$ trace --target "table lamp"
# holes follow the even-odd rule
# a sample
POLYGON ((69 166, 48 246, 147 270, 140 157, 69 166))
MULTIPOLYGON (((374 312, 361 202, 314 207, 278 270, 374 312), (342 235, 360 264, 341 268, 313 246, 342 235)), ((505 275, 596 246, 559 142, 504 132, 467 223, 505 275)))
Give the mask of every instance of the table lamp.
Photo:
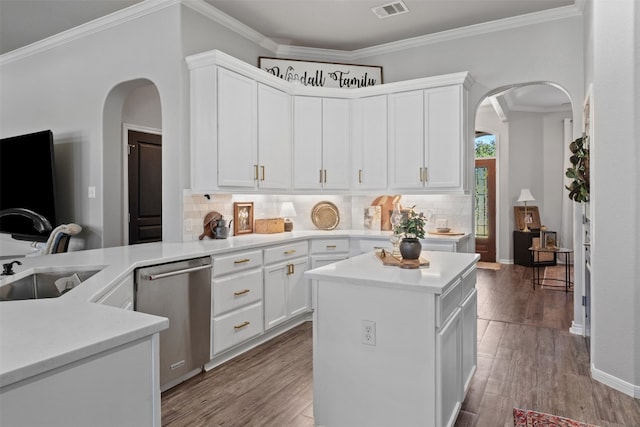
POLYGON ((280 216, 284 218, 284 231, 292 231, 293 227, 293 223, 291 217, 296 217, 296 212, 294 206, 292 202, 284 202, 281 207, 280 216))
POLYGON ((535 199, 528 188, 523 188, 517 201, 520 202, 524 202, 525 209, 524 212, 524 222, 525 226, 523 230, 525 232, 530 232, 530 229, 528 227, 527 203, 529 201, 534 201, 535 199))

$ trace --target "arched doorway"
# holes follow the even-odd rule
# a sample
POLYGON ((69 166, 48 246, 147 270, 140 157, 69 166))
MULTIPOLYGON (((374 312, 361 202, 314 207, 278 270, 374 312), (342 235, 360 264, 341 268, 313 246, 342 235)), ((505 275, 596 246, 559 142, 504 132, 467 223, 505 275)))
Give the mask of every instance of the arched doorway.
POLYGON ((488 93, 476 109, 475 128, 479 135, 486 134, 495 135, 496 145, 495 157, 496 179, 496 220, 496 262, 513 263, 512 232, 515 228, 513 209, 522 188, 531 188, 536 198, 535 204, 539 206, 542 219, 549 229, 571 231, 574 226, 565 212, 571 208, 569 200, 566 196, 564 186, 565 163, 568 159, 564 120, 570 120, 573 116, 571 101, 566 91, 554 84, 543 82, 533 82, 498 88, 488 93))
POLYGON ((162 122, 161 105, 158 90, 154 83, 147 79, 137 79, 118 84, 108 93, 105 103, 103 115, 104 119, 103 136, 103 186, 104 190, 103 201, 103 247, 109 247, 125 245, 129 243, 128 160, 129 156, 128 137, 127 129, 142 130, 151 133, 161 134, 162 122))

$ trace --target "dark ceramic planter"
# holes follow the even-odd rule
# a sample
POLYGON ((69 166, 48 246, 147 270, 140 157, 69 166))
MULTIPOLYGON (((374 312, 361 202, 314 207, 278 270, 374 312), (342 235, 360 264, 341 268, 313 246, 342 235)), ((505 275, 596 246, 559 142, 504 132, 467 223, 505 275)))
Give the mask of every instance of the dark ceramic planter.
POLYGON ((420 241, 416 238, 403 238, 399 245, 399 249, 403 259, 419 259, 422 250, 422 246, 420 241))

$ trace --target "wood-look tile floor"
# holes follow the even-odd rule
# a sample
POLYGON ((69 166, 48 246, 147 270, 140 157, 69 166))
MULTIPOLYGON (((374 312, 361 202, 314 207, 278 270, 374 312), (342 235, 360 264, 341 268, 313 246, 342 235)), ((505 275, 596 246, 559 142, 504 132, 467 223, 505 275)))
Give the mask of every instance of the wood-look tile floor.
MULTIPOLYGON (((512 409, 518 407, 556 414, 605 427, 640 427, 640 402, 591 379, 589 371, 589 357, 585 340, 568 332, 573 316, 573 293, 553 288, 531 288, 531 269, 516 265, 503 265, 499 271, 478 270, 478 359, 477 370, 455 426, 460 427, 513 427, 512 409)), ((312 324, 308 322, 210 371, 199 375, 162 394, 162 426, 242 426, 313 427, 312 364, 312 324)), ((547 269, 547 276, 565 274, 559 266, 547 269)))

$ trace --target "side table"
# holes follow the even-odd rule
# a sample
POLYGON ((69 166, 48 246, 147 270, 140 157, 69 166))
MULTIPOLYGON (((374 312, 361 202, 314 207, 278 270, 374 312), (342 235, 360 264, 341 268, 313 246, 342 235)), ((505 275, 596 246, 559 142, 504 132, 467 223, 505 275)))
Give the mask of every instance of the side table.
POLYGON ((563 282, 565 285, 565 292, 568 292, 572 284, 570 276, 570 257, 574 250, 567 248, 553 248, 531 247, 529 249, 531 252, 533 259, 533 267, 532 284, 534 291, 536 284, 542 286, 544 280, 553 280, 563 282), (546 267, 538 262, 541 253, 552 253, 564 255, 564 260, 565 272, 564 279, 549 278, 545 279, 541 276, 540 269, 546 267))

